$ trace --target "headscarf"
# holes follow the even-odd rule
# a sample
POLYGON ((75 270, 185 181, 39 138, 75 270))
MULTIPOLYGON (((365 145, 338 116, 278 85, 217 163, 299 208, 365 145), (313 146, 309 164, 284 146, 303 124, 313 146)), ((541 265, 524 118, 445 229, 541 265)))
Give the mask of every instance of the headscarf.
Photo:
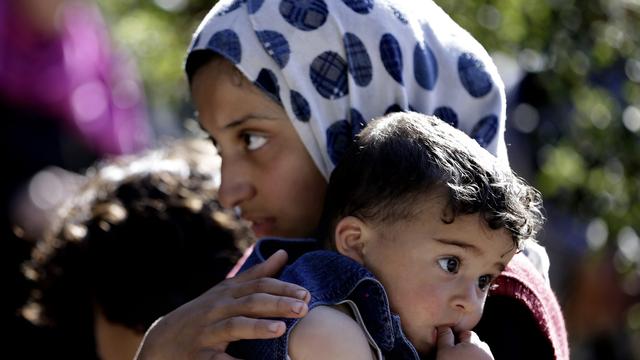
POLYGON ((192 76, 198 66, 191 55, 202 50, 212 51, 231 61, 245 76, 283 106, 316 165, 327 179, 351 140, 370 119, 395 111, 412 111, 435 115, 468 134, 493 154, 507 161, 503 134, 505 127, 505 97, 504 86, 490 57, 482 46, 432 1, 380 0, 223 0, 214 6, 195 32, 185 65, 188 76, 192 76))

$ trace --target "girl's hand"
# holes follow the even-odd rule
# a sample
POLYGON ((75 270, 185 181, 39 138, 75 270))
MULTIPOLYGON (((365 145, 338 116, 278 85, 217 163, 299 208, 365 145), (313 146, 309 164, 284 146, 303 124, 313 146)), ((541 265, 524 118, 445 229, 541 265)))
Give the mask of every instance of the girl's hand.
POLYGON ((136 356, 137 360, 156 359, 234 359, 225 353, 227 347, 230 342, 243 339, 263 339, 279 337, 285 333, 285 322, 258 318, 273 317, 299 318, 304 316, 308 310, 307 304, 311 295, 302 287, 267 277, 275 275, 286 263, 287 255, 285 251, 279 250, 266 261, 233 278, 225 280, 190 302, 183 305, 159 320, 148 330, 136 356))
POLYGON ((436 360, 454 360, 461 359, 484 360, 494 360, 493 356, 487 344, 479 339, 476 333, 472 331, 462 331, 458 334, 459 341, 456 345, 453 332, 450 327, 439 327, 437 330, 437 351, 436 360))

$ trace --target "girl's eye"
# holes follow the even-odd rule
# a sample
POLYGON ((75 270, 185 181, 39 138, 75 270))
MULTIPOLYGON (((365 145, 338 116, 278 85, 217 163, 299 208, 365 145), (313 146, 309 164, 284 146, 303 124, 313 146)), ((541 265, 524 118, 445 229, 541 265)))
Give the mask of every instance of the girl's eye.
POLYGON ((454 257, 446 257, 448 258, 443 258, 438 260, 439 265, 444 271, 455 274, 459 271, 460 264, 460 260, 458 258, 454 257))
POLYGON ((489 275, 483 275, 479 277, 478 281, 478 285, 481 290, 484 291, 488 290, 491 283, 493 279, 493 276, 489 275))
POLYGON ((267 141, 267 137, 263 135, 250 133, 246 133, 242 135, 243 139, 248 150, 253 151, 258 149, 265 145, 267 141))

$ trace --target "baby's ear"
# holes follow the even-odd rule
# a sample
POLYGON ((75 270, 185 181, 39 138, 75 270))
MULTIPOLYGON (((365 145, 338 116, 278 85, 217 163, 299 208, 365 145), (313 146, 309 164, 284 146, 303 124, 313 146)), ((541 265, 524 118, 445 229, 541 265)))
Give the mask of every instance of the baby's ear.
POLYGON ((336 249, 339 253, 348 257, 362 264, 364 263, 363 252, 366 240, 366 236, 367 226, 364 222, 357 218, 352 216, 348 216, 343 218, 337 223, 334 236, 336 249))

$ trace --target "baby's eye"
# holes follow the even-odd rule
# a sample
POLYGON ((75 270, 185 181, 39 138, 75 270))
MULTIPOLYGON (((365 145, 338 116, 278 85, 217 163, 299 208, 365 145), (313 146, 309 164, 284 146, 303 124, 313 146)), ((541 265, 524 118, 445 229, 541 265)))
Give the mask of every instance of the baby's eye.
POLYGON ((248 150, 253 151, 258 149, 265 145, 267 141, 267 137, 263 135, 252 133, 245 133, 241 135, 243 136, 242 137, 248 150))
POLYGON ((447 257, 438 260, 439 265, 444 271, 455 274, 459 271, 460 264, 460 260, 458 258, 454 257, 447 257))
POLYGON ((478 281, 478 285, 481 290, 484 291, 488 290, 492 280, 493 280, 493 276, 489 275, 483 275, 479 277, 478 281))

